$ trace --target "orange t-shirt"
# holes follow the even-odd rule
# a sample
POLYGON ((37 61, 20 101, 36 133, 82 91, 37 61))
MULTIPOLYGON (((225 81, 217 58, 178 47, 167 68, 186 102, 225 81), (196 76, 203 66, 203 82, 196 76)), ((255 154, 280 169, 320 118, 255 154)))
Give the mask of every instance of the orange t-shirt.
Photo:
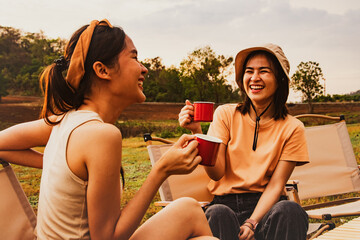
POLYGON ((265 122, 260 122, 260 127, 259 131, 256 151, 252 151, 253 139, 254 141, 255 122, 250 118, 249 114, 242 115, 239 110, 236 110, 237 104, 227 104, 218 107, 214 114, 214 119, 209 128, 208 135, 220 138, 227 147, 225 154, 225 175, 218 181, 211 180, 208 187, 212 194, 217 195, 222 195, 234 193, 257 192, 263 192, 270 180, 279 160, 294 161, 299 165, 309 162, 308 153, 303 122, 289 115, 284 119, 276 120, 272 119, 265 122))

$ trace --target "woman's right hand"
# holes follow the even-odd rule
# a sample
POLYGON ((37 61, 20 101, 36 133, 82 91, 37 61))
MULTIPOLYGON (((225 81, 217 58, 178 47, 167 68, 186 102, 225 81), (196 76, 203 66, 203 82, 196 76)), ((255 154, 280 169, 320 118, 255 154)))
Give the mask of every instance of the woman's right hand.
POLYGON ((200 162, 201 161, 201 157, 197 155, 199 150, 197 149, 198 143, 195 136, 191 135, 183 134, 179 139, 160 159, 157 163, 160 170, 167 176, 178 174, 187 174, 193 171, 200 162))
POLYGON ((181 110, 178 116, 179 117, 178 119, 180 126, 189 130, 194 134, 197 133, 202 133, 201 126, 199 122, 195 122, 193 121, 194 111, 194 107, 189 100, 186 100, 185 103, 186 104, 181 110))

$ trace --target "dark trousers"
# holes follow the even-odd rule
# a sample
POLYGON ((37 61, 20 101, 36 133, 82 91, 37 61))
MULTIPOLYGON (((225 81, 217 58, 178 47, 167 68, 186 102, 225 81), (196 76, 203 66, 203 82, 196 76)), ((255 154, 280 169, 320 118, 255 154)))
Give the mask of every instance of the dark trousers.
MULTIPOLYGON (((223 196, 215 196, 210 206, 207 208, 205 213, 214 236, 219 238, 222 240, 238 240, 238 235, 240 231, 240 227, 246 219, 250 217, 255 208, 258 201, 261 196, 261 193, 246 193, 242 194, 231 194, 223 196)), ((260 221, 255 231, 255 240, 305 240, 308 227, 308 216, 301 206, 292 201, 286 200, 286 197, 282 196, 279 200, 267 213, 260 221)))

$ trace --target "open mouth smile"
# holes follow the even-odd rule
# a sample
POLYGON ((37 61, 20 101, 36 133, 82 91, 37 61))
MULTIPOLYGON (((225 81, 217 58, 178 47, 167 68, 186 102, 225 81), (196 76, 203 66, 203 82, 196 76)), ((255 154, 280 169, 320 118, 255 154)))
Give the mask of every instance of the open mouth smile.
POLYGON ((264 89, 264 86, 260 85, 250 85, 250 89, 253 90, 259 90, 264 89))

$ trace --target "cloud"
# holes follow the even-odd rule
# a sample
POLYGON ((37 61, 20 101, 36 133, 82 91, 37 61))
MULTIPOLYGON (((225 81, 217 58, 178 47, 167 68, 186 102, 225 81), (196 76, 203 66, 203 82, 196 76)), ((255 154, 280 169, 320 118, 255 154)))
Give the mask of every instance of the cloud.
POLYGON ((210 45, 216 53, 228 56, 233 56, 243 48, 267 42, 277 43, 283 48, 291 63, 291 73, 301 61, 316 61, 320 63, 326 79, 329 93, 349 92, 360 88, 360 71, 358 67, 360 63, 360 10, 360 1, 356 0, 304 0, 300 1, 296 0, 179 0, 175 1, 169 0, 107 0, 99 1, 91 0, 83 1, 63 0, 59 2, 44 0, 28 1, 24 0, 10 1, 0 0, 0 4, 7 7, 0 9, 0 25, 10 26, 33 32, 44 31, 46 36, 68 38, 76 29, 94 19, 108 18, 113 24, 122 26, 133 40, 139 51, 140 59, 160 56, 167 66, 176 65, 196 48, 210 45))

